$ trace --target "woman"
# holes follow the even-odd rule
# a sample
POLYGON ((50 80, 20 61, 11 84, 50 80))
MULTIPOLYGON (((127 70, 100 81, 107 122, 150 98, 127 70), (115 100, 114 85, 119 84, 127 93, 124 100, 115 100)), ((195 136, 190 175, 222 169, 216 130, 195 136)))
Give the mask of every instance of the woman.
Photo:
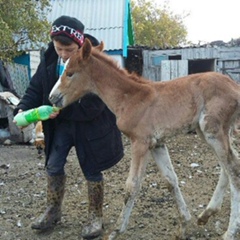
MULTIPOLYGON (((47 206, 45 212, 39 217, 35 221, 32 225, 33 229, 43 230, 53 226, 57 222, 61 220, 61 209, 64 193, 66 177, 64 169, 69 151, 74 146, 76 151, 80 166, 87 181, 89 202, 88 211, 88 223, 82 228, 82 236, 85 238, 91 238, 96 237, 102 233, 103 217, 102 209, 104 192, 102 171, 115 165, 123 156, 123 148, 121 140, 121 134, 116 125, 116 120, 114 115, 98 97, 92 94, 90 94, 57 113, 51 114, 51 119, 43 122, 43 128, 45 139, 46 168, 48 185, 47 194, 47 206)), ((84 26, 78 19, 67 16, 61 16, 53 22, 50 35, 52 40, 47 49, 35 74, 32 78, 24 96, 15 110, 14 115, 19 111, 23 111, 43 105, 50 105, 48 97, 51 90, 61 74, 64 62, 68 59, 80 49, 86 37, 90 39, 93 45, 98 45, 97 39, 90 35, 84 34, 84 26)))

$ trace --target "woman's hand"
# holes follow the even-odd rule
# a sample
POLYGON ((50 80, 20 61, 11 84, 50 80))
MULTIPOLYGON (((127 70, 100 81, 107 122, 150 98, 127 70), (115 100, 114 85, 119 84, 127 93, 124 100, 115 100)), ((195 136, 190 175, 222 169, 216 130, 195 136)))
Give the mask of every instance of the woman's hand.
POLYGON ((52 113, 49 117, 50 119, 54 119, 55 118, 59 115, 60 111, 59 111, 52 113))
MULTIPOLYGON (((28 126, 18 126, 19 129, 22 130, 28 126)), ((23 112, 23 111, 24 110, 20 109, 19 108, 18 113, 23 112)), ((12 122, 16 124, 18 122, 16 120, 12 120, 14 121, 12 122)))
MULTIPOLYGON (((22 112, 22 109, 20 109, 19 108, 18 113, 22 112)), ((16 120, 12 120, 14 121, 12 122, 16 124, 16 120)))

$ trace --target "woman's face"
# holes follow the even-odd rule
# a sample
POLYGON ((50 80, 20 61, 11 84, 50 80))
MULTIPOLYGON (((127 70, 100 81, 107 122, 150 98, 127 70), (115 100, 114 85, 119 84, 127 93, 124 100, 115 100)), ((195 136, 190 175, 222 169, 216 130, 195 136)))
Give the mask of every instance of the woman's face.
POLYGON ((79 47, 77 43, 73 42, 72 43, 71 45, 64 45, 62 44, 58 41, 53 40, 54 47, 58 56, 62 58, 63 60, 63 62, 65 62, 74 54, 79 50, 79 47))

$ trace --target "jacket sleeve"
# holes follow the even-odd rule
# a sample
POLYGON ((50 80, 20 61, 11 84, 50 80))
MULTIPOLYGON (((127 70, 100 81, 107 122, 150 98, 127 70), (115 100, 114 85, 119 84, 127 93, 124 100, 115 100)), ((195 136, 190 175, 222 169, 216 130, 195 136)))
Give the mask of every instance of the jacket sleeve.
POLYGON ((14 110, 13 114, 15 115, 18 113, 19 109, 22 109, 24 111, 33 108, 39 107, 43 102, 43 82, 44 78, 42 69, 44 69, 42 65, 46 64, 43 62, 41 62, 36 72, 30 81, 29 86, 28 86, 24 95, 17 106, 14 110))

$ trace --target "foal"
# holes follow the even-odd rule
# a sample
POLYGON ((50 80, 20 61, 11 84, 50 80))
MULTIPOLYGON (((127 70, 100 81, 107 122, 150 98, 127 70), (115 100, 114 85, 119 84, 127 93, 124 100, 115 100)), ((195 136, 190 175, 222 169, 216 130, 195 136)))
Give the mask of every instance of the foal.
POLYGON ((129 173, 126 183, 126 194, 123 208, 116 225, 112 232, 104 238, 110 240, 115 239, 118 235, 126 230, 135 199, 140 190, 141 184, 145 171, 147 160, 153 157, 157 164, 162 174, 166 178, 169 189, 175 200, 180 217, 180 229, 178 239, 184 239, 186 226, 191 217, 179 187, 178 180, 175 172, 165 143, 165 139, 182 132, 186 133, 195 129, 201 138, 209 144, 216 154, 221 168, 220 178, 212 197, 208 205, 198 218, 198 224, 206 224, 209 218, 221 208, 224 193, 230 183, 231 192, 231 211, 228 228, 222 238, 226 240, 234 240, 240 227, 240 163, 231 144, 231 135, 236 121, 240 114, 240 86, 225 75, 213 72, 194 74, 167 82, 155 82, 130 74, 118 67, 112 59, 102 52, 103 42, 97 49, 93 48, 90 42, 86 40, 79 53, 68 61, 64 73, 50 93, 50 101, 58 107, 65 107, 88 93, 93 93, 99 96, 116 116, 118 128, 131 140, 132 159, 129 173))

